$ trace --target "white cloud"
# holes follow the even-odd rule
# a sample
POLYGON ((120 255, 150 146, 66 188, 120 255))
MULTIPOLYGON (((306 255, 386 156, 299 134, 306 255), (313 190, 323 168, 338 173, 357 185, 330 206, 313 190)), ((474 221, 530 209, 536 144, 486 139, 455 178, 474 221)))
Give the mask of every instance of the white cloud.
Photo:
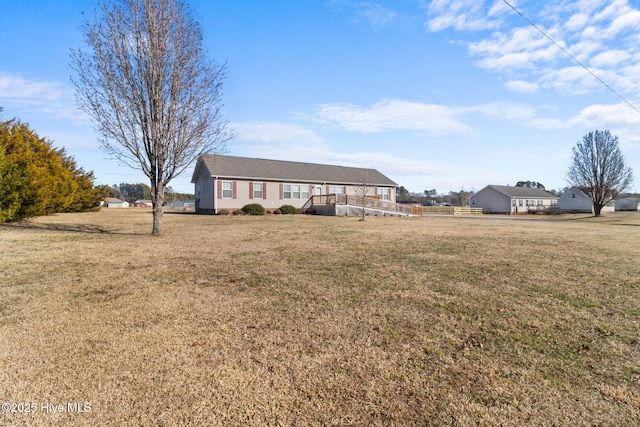
POLYGON ((535 109, 524 105, 506 102, 499 103, 491 103, 468 107, 461 108, 461 113, 478 114, 487 118, 492 118, 504 121, 508 121, 517 123, 523 126, 540 129, 557 129, 567 127, 567 122, 554 118, 549 118, 541 117, 535 109))
POLYGON ((537 83, 531 83, 526 81, 520 80, 513 80, 506 83, 505 86, 508 89, 515 92, 524 93, 533 93, 537 91, 539 87, 537 83))
POLYGON ((238 141, 271 143, 274 142, 292 142, 300 144, 308 143, 311 144, 322 142, 322 138, 314 132, 308 129, 302 127, 280 122, 239 122, 230 124, 230 127, 236 132, 238 141))
POLYGON ((19 75, 4 74, 0 73, 0 105, 5 106, 5 115, 11 110, 17 110, 27 112, 36 112, 52 118, 66 118, 85 122, 89 118, 78 110, 75 105, 73 89, 59 82, 25 78, 19 75))
POLYGON ((459 31, 474 30, 485 30, 498 28, 501 22, 503 5, 498 4, 504 2, 494 2, 493 7, 485 7, 482 1, 474 0, 432 0, 428 8, 428 14, 432 17, 426 22, 425 26, 431 31, 437 32, 452 28, 459 31))
POLYGON ((327 104, 320 107, 313 117, 318 123, 334 125, 352 131, 369 133, 393 130, 410 130, 434 134, 461 133, 469 130, 456 116, 456 110, 447 106, 414 102, 396 99, 381 101, 368 108, 358 106, 351 104, 327 104))
POLYGON ((242 147, 242 154, 252 157, 268 158, 291 161, 331 164, 344 166, 374 168, 386 174, 400 176, 442 174, 448 175, 454 173, 450 165, 433 164, 426 159, 422 160, 400 157, 385 151, 365 151, 354 153, 335 151, 334 147, 324 143, 310 144, 298 144, 291 142, 257 142, 242 147))
POLYGON ((608 127, 625 126, 633 127, 640 131, 640 113, 624 103, 603 105, 599 104, 590 105, 579 112, 571 121, 575 124, 590 127, 599 127, 604 128, 608 127))
MULTIPOLYGON (((321 106, 313 115, 300 115, 300 118, 308 120, 318 126, 338 127, 350 132, 362 133, 403 132, 412 132, 418 135, 424 134, 433 137, 460 135, 470 135, 475 133, 472 121, 492 119, 501 122, 513 122, 528 127, 540 129, 552 129, 567 128, 567 121, 552 117, 544 117, 534 108, 521 104, 509 102, 500 102, 462 106, 450 106, 421 103, 397 99, 381 101, 368 108, 350 104, 329 104, 321 106)), ((525 82, 512 82, 511 89, 536 90, 525 82)))
POLYGON ((569 18, 565 25, 566 29, 570 31, 577 31, 585 27, 589 20, 589 15, 584 13, 577 13, 569 18))
POLYGON ((364 1, 342 0, 333 0, 328 3, 336 10, 341 11, 345 10, 355 15, 354 22, 364 22, 372 26, 373 28, 378 29, 386 26, 397 20, 399 16, 395 11, 378 3, 364 1))
MULTIPOLYGON (((511 81, 524 82, 570 94, 584 93, 602 85, 585 71, 581 73, 576 72, 576 63, 552 42, 509 8, 500 10, 495 1, 469 0, 434 0, 429 7, 426 28, 431 31, 443 31, 449 29, 464 31, 489 29, 493 32, 486 34, 475 31, 474 36, 480 34, 482 38, 467 41, 470 55, 476 58, 479 67, 508 76, 511 81), (553 83, 550 76, 562 76, 561 82, 553 83), (486 10, 494 10, 492 15, 486 10)), ((583 64, 598 69, 593 71, 611 87, 634 91, 635 95, 640 95, 640 85, 631 84, 637 74, 623 64, 640 61, 640 9, 626 0, 584 0, 559 2, 551 0, 535 3, 536 10, 533 6, 517 8, 549 37, 583 64)))
POLYGON ((357 11, 358 16, 363 20, 369 23, 373 28, 380 28, 386 26, 396 18, 396 14, 395 12, 376 3, 360 2, 354 5, 357 11))
POLYGON ((610 51, 603 52, 596 55, 590 60, 590 65, 596 67, 606 67, 611 68, 616 67, 622 62, 631 58, 631 56, 629 52, 621 50, 608 50, 610 51))

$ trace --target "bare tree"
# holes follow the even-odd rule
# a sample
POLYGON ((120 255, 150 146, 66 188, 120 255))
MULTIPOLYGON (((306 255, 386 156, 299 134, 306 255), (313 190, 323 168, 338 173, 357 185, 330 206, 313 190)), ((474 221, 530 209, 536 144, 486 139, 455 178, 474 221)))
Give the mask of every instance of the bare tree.
POLYGON ((618 137, 611 135, 609 131, 601 131, 597 130, 588 133, 583 138, 573 149, 573 157, 572 162, 567 172, 567 178, 570 185, 578 188, 591 198, 595 216, 600 216, 603 207, 621 193, 630 187, 633 181, 633 174, 631 168, 626 165, 618 144, 618 137))
POLYGON ((78 75, 74 81, 79 106, 92 117, 103 139, 102 146, 105 151, 121 162, 133 168, 142 170, 150 180, 153 209, 153 223, 152 234, 160 234, 165 190, 169 182, 181 173, 204 152, 221 152, 232 135, 227 130, 227 122, 221 115, 222 83, 226 74, 226 66, 208 60, 203 45, 200 27, 180 0, 102 0, 93 22, 86 21, 82 28, 90 52, 77 49, 71 52, 71 65, 78 75))
POLYGON ((364 176, 361 181, 358 185, 354 187, 354 191, 358 202, 362 209, 362 215, 361 220, 364 221, 366 214, 366 210, 375 194, 376 187, 368 183, 368 182, 364 176))

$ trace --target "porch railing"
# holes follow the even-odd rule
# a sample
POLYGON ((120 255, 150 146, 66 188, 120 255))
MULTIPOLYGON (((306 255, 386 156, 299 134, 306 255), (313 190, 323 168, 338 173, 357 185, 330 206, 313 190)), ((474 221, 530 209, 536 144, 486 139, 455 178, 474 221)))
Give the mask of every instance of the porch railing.
MULTIPOLYGON (((341 194, 328 194, 324 195, 314 195, 308 200, 302 208, 304 209, 308 209, 314 206, 323 205, 349 205, 361 207, 364 206, 368 209, 375 209, 387 212, 395 212, 406 215, 417 214, 412 211, 412 206, 404 204, 400 204, 386 200, 382 200, 377 197, 367 197, 363 198, 362 196, 341 194)), ((417 215, 422 214, 419 211, 417 215)))

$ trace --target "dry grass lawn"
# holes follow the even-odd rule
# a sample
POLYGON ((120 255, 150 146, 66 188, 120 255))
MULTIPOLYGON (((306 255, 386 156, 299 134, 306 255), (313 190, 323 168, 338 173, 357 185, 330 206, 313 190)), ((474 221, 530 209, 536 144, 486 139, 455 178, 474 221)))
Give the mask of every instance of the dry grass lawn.
POLYGON ((361 223, 357 218, 302 216, 226 217, 165 214, 163 236, 152 237, 150 211, 129 209, 41 217, 28 222, 0 225, 0 398, 3 402, 34 403, 35 412, 23 413, 24 405, 3 406, 0 425, 95 425, 186 426, 287 425, 572 426, 640 425, 640 213, 611 214, 604 217, 480 217, 371 218, 361 223), (90 412, 73 412, 75 401, 90 412))

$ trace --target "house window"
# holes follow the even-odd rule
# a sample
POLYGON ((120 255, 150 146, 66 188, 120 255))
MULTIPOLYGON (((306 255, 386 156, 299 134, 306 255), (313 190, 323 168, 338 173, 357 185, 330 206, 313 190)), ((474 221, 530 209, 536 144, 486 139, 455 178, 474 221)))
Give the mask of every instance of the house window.
POLYGON ((225 198, 229 199, 233 198, 233 183, 230 181, 223 181, 222 184, 222 197, 225 198))
POLYGON ((253 185, 253 198, 260 199, 264 198, 263 197, 263 183, 261 182, 254 182, 253 185))
POLYGON ((342 194, 343 192, 343 186, 330 186, 329 189, 329 194, 342 194))
POLYGON ((576 193, 572 193, 572 196, 571 196, 574 200, 576 197, 576 193))
POLYGON ((309 198, 309 185, 289 184, 283 184, 283 199, 303 199, 305 200, 309 198))
POLYGON ((519 207, 523 207, 523 201, 522 199, 518 199, 518 205, 519 207))
POLYGON ((380 200, 390 200, 389 189, 390 188, 378 188, 377 191, 380 200))

